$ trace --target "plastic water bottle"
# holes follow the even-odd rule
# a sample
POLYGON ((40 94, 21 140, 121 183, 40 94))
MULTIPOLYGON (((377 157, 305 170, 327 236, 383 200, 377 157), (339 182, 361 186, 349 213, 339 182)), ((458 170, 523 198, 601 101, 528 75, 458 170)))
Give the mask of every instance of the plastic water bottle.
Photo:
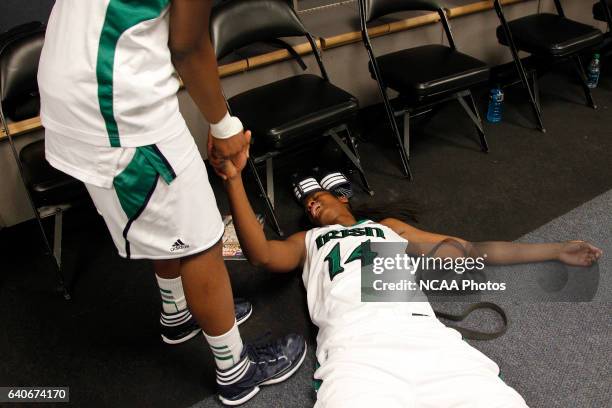
POLYGON ((589 88, 596 88, 598 84, 600 76, 600 54, 594 54, 593 58, 590 63, 588 67, 587 74, 587 84, 589 88))
POLYGON ((487 121, 491 123, 499 123, 502 119, 502 112, 504 97, 503 91, 499 88, 494 88, 490 90, 489 104, 487 114, 487 121))

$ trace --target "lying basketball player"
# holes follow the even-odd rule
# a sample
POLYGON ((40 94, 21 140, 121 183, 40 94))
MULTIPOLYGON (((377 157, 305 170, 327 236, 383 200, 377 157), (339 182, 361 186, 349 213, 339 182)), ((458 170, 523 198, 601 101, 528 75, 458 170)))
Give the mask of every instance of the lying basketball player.
MULTIPOLYGON (((362 303, 360 293, 360 262, 353 262, 351 254, 366 240, 373 242, 409 242, 434 244, 450 237, 419 230, 397 219, 387 218, 378 223, 356 220, 345 197, 338 197, 320 188, 319 183, 312 179, 295 189, 303 191, 304 207, 311 221, 320 227, 294 234, 284 241, 267 239, 249 203, 241 178, 241 171, 228 161, 215 164, 216 170, 224 179, 239 240, 250 263, 273 272, 290 272, 301 266, 311 320, 319 327, 316 356, 320 366, 314 375, 323 382, 317 394, 316 408, 365 407, 405 408, 410 407, 464 407, 468 408, 527 407, 522 397, 498 377, 499 369, 495 363, 463 340, 458 332, 445 326, 436 318, 429 303, 362 303), (316 239, 323 236, 331 239, 316 239)), ((565 243, 533 244, 502 242, 483 243, 488 253, 487 263, 506 264, 557 260, 572 265, 592 265, 601 255, 603 251, 585 242, 574 241, 565 243)), ((457 242, 469 246, 465 240, 453 238, 457 242)), ((413 247, 412 251, 420 252, 420 248, 413 247)))

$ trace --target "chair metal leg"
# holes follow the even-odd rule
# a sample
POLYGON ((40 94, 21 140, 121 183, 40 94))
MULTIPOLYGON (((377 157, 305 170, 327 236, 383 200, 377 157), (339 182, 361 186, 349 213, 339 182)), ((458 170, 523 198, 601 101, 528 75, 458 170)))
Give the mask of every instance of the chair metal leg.
POLYGON ((363 185, 366 191, 370 196, 374 196, 374 192, 369 183, 367 179, 365 171, 362 166, 360 156, 354 139, 348 127, 346 129, 347 133, 347 137, 352 150, 356 157, 360 166, 358 168, 363 185))
POLYGON ((532 82, 534 97, 537 107, 541 115, 542 111, 540 96, 539 83, 537 75, 537 71, 534 70, 532 74, 532 82))
POLYGON ((61 247, 62 225, 62 216, 63 218, 62 210, 58 210, 55 216, 54 237, 53 248, 52 248, 46 233, 42 224, 42 220, 39 212, 32 202, 32 205, 37 223, 41 232, 47 254, 53 259, 53 265, 58 283, 58 291, 60 291, 65 300, 71 300, 71 296, 66 285, 61 266, 61 247))
POLYGON ((407 160, 409 160, 410 154, 410 111, 406 110, 403 115, 403 147, 405 154, 407 160))
MULTIPOLYGON (((46 233, 44 229, 39 211, 35 204, 30 191, 27 187, 27 185, 21 161, 6 121, 3 110, 0 104, 0 122, 4 131, 7 136, 12 153, 17 166, 20 177, 25 188, 29 204, 33 212, 42 237, 45 248, 47 254, 53 256, 53 251, 46 233)), ((66 287, 64 278, 60 267, 54 256, 54 267, 59 290, 62 292, 63 296, 66 300, 70 300, 71 297, 66 287)))
POLYGON ((514 51, 512 55, 516 55, 515 59, 515 63, 521 80, 526 88, 532 107, 535 116, 537 120, 539 129, 545 134, 546 130, 543 123, 542 112, 541 108, 538 102, 538 98, 532 88, 527 76, 527 73, 518 55, 518 52, 514 51))
POLYGON ((396 140, 396 144, 399 151, 403 169, 405 175, 412 181, 413 177, 410 167, 409 163, 409 159, 406 154, 403 141, 398 128, 397 124, 395 120, 395 113, 386 94, 387 93, 382 89, 383 96, 383 100, 385 107, 392 129, 394 135, 396 140))
POLYGON ((523 66, 517 52, 516 55, 516 60, 515 60, 519 73, 521 80, 526 88, 533 108, 534 114, 537 120, 539 129, 544 133, 546 132, 543 122, 542 111, 537 98, 533 89, 532 89, 528 79, 526 71, 523 66))
POLYGON ((403 147, 402 140, 395 118, 395 112, 390 103, 386 86, 383 81, 381 75, 377 60, 372 47, 368 33, 365 8, 365 3, 361 1, 358 1, 360 22, 362 37, 372 67, 372 71, 382 97, 386 113, 400 153, 404 174, 412 181, 412 174, 410 170, 409 161, 405 154, 403 147))
MULTIPOLYGON (((53 256, 55 260, 59 273, 61 276, 62 264, 62 251, 63 217, 63 209, 58 209, 54 217, 54 229, 53 252, 53 256)), ((62 282, 61 288, 63 295, 66 300, 70 300, 71 296, 66 287, 62 282)))
POLYGON ((474 124, 478 133, 480 140, 481 147, 481 151, 488 152, 489 149, 484 130, 484 127, 476 104, 472 94, 470 90, 457 95, 457 99, 474 124), (464 95, 468 97, 470 101, 470 105, 468 105, 464 98, 464 95))
POLYGON ((579 54, 572 57, 575 68, 577 74, 581 83, 585 96, 588 106, 592 107, 593 109, 597 109, 597 106, 594 101, 591 90, 587 84, 587 76, 583 66, 579 54))
POLYGON ((278 234, 281 238, 284 234, 280 227, 272 204, 269 199, 269 198, 257 171, 256 166, 252 159, 248 159, 249 166, 253 174, 261 196, 262 196, 265 202, 269 217, 272 223, 273 227, 278 234))
POLYGON ((375 194, 374 193, 370 186, 363 168, 359 154, 349 128, 345 124, 340 127, 329 131, 325 133, 332 138, 349 159, 357 169, 360 175, 363 185, 364 190, 371 196, 375 194), (338 134, 339 130, 345 131, 347 135, 348 145, 344 143, 338 134))
POLYGON ((55 213, 54 220, 54 231, 53 252, 53 256, 55 257, 57 265, 61 270, 62 264, 62 235, 63 211, 59 210, 55 213))
POLYGON ((534 114, 538 122, 539 129, 544 133, 546 132, 543 122, 542 113, 528 79, 527 74, 520 57, 510 29, 506 20, 500 1, 496 0, 494 3, 494 7, 499 18, 513 58, 516 67, 520 78, 527 90, 534 114))
POLYGON ((273 160, 274 159, 270 158, 266 160, 266 190, 267 196, 273 209, 275 204, 274 193, 274 173, 273 160))

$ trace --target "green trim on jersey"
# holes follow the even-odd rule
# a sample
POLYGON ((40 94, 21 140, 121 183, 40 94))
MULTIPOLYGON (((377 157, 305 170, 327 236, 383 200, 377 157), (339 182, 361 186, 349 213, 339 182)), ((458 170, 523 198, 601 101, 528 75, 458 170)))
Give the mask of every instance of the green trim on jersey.
POLYGON ((104 119, 111 147, 120 147, 121 143, 117 124, 114 113, 114 68, 115 56, 118 42, 122 34, 129 29, 145 21, 157 18, 168 5, 171 0, 110 0, 106 13, 105 19, 100 38, 97 57, 96 72, 98 87, 98 97, 101 113, 104 119))
POLYGON ((128 219, 134 218, 142 209, 153 186, 153 184, 157 182, 158 174, 154 167, 150 164, 141 148, 137 148, 135 153, 132 159, 126 168, 112 181, 121 206, 128 219))
POLYGON ((128 219, 122 235, 125 239, 126 257, 130 259, 130 244, 128 238, 128 233, 133 222, 137 219, 147 206, 149 201, 155 190, 160 175, 168 185, 176 178, 176 174, 168 162, 158 148, 154 145, 137 147, 131 161, 123 171, 113 179, 113 185, 121 206, 128 219))
POLYGON ((120 204, 128 219, 133 219, 137 214, 143 210, 153 186, 157 183, 158 175, 162 177, 168 185, 177 177, 175 173, 156 146, 151 145, 136 148, 135 154, 130 162, 124 170, 114 178, 113 185, 117 194, 120 204))
MULTIPOLYGON (((313 372, 312 385, 315 392, 318 392, 323 383, 323 380, 317 379, 314 377, 314 373, 313 372)), ((320 369, 320 365, 317 359, 315 362, 315 372, 319 367, 320 369)))
POLYGON ((175 173, 171 166, 163 155, 155 145, 150 145, 148 146, 140 147, 142 154, 144 154, 149 162, 155 169, 158 173, 164 180, 169 185, 176 177, 175 173))

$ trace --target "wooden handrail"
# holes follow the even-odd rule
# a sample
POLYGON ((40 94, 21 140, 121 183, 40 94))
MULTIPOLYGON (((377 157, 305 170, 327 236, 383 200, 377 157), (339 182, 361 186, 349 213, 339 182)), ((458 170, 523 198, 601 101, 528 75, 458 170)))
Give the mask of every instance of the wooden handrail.
MULTIPOLYGON (((219 66, 219 74, 222 78, 251 70, 260 67, 289 59, 291 56, 287 50, 278 50, 219 66)), ((429 13, 373 27, 368 30, 370 36, 375 37, 408 30, 439 22, 439 17, 437 13, 429 13)), ((341 46, 361 41, 361 35, 360 31, 356 31, 318 39, 317 44, 324 50, 341 46)), ((448 18, 455 18, 486 11, 493 9, 493 0, 486 0, 448 9, 448 18)), ((40 117, 33 118, 9 124, 9 130, 13 136, 33 131, 41 128, 40 117)), ((293 47, 299 55, 311 54, 310 44, 306 42, 293 47)), ((533 0, 502 0, 502 5, 509 5, 533 0)), ((0 141, 6 138, 4 131, 0 129, 0 141)))
MULTIPOLYGON (((250 70, 254 68, 282 61, 291 58, 291 56, 288 51, 283 49, 252 57, 219 66, 219 74, 221 78, 250 70)), ((15 136, 42 128, 40 117, 36 117, 8 124, 10 135, 15 136)), ((310 43, 306 42, 293 47, 299 55, 304 55, 312 52, 310 43)), ((0 132, 0 140, 7 137, 2 129, 0 132)), ((321 48, 321 40, 316 40, 317 45, 321 48)))
MULTIPOLYGON (((369 37, 376 37, 382 35, 399 32, 439 22, 439 15, 433 12, 422 15, 408 18, 385 24, 368 29, 369 37)), ((481 1, 462 6, 459 6, 448 9, 447 14, 449 18, 454 18, 491 10, 493 9, 493 0, 481 1)), ((355 31, 329 37, 322 38, 323 49, 329 49, 361 41, 361 31, 355 31)), ((532 0, 502 0, 502 5, 508 5, 523 2, 532 0)))
MULTIPOLYGON (((28 119, 8 124, 9 131, 13 137, 22 134, 37 130, 42 128, 40 117, 34 117, 28 119)), ((219 74, 221 78, 247 71, 249 68, 248 61, 245 59, 219 66, 219 74)), ((7 138, 4 129, 0 129, 0 141, 7 138)), ((184 87, 181 81, 181 89, 184 87)))
POLYGON ((219 66, 219 75, 221 78, 243 72, 247 71, 249 68, 247 60, 243 59, 238 61, 226 64, 219 66))
MULTIPOLYGON (((493 0, 488 0, 486 1, 481 1, 473 3, 466 5, 454 7, 448 10, 448 14, 449 18, 454 18, 467 15, 490 10, 493 9, 493 0)), ((530 0, 502 0, 501 3, 503 5, 509 5, 517 3, 529 1, 530 0)))
MULTIPOLYGON (((8 125, 9 131, 12 136, 30 132, 41 128, 41 122, 39 117, 35 117, 17 122, 11 123, 8 125)), ((0 140, 7 138, 3 128, 0 131, 0 140)))
MULTIPOLYGON (((279 50, 263 54, 247 58, 248 70, 278 62, 289 59, 292 57, 290 53, 284 49, 279 50)), ((307 42, 293 46, 293 49, 300 55, 304 55, 312 53, 311 45, 307 42)), ((316 41, 318 47, 321 48, 321 42, 318 38, 316 41)))
MULTIPOLYGON (((437 13, 428 13, 423 15, 400 20, 372 27, 368 29, 368 33, 371 38, 398 32, 425 25, 434 23, 439 21, 439 17, 437 13)), ((324 50, 342 46, 361 41, 361 31, 354 31, 351 32, 324 38, 322 38, 322 42, 324 50)))

